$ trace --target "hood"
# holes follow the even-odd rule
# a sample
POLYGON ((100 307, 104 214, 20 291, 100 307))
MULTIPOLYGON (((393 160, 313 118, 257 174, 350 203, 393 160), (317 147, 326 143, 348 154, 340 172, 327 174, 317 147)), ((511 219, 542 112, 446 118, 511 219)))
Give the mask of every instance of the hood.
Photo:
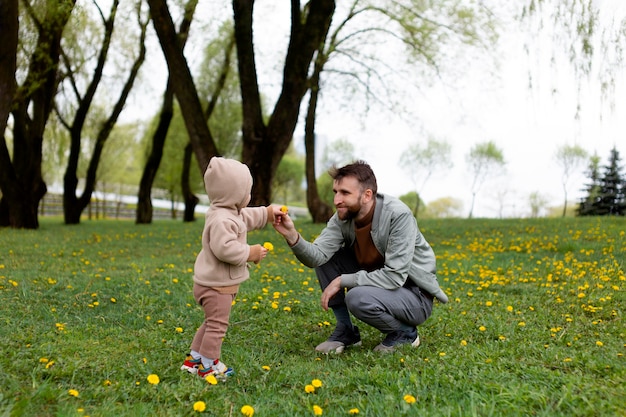
POLYGON ((219 157, 212 157, 204 174, 204 180, 205 188, 211 204, 218 207, 235 208, 238 210, 246 206, 250 202, 252 183, 252 177, 249 168, 244 164, 236 160, 219 157))

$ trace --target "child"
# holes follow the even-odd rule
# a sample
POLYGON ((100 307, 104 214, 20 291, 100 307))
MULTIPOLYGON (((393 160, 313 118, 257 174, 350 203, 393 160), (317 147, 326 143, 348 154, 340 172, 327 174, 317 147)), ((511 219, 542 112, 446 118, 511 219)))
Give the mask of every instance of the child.
POLYGON ((217 157, 212 157, 204 174, 204 183, 210 202, 210 206, 206 213, 204 229, 202 235, 202 248, 195 261, 193 278, 194 282, 193 289, 194 298, 203 308, 205 316, 204 321, 197 331, 191 344, 191 351, 180 368, 204 378, 210 374, 223 378, 234 374, 233 370, 220 361, 221 347, 228 325, 230 310, 240 284, 249 277, 248 262, 258 263, 267 255, 267 249, 258 244, 247 245, 247 231, 261 228, 274 221, 273 207, 246 207, 251 198, 252 178, 248 167, 239 161, 217 157))

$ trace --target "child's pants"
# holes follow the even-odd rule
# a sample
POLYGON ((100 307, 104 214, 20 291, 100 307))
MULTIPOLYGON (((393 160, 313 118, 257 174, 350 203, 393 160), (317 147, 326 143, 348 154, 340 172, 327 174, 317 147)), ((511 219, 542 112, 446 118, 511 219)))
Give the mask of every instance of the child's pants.
POLYGON ((228 327, 229 319, 232 303, 237 294, 221 293, 212 288, 198 285, 194 283, 193 292, 195 300, 202 306, 205 316, 205 320, 198 329, 191 344, 191 349, 196 351, 206 358, 219 359, 221 354, 221 348, 222 342, 228 327))

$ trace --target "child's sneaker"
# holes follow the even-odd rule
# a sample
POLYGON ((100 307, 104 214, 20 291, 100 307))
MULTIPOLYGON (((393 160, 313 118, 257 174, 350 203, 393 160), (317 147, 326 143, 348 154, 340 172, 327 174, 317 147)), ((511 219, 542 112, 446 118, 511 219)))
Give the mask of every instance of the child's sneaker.
POLYGON ((235 372, 234 371, 233 369, 228 367, 218 359, 215 359, 214 364, 213 363, 212 368, 215 374, 216 378, 222 378, 224 379, 228 377, 233 376, 235 372))
POLYGON ((201 358, 195 359, 190 355, 187 355, 187 356, 183 364, 180 369, 186 371, 190 373, 195 374, 198 372, 198 369, 201 364, 201 358))

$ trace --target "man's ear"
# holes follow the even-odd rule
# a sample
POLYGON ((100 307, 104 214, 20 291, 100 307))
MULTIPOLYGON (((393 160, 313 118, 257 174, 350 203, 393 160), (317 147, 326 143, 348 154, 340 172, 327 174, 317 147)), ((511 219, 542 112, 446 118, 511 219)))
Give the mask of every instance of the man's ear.
POLYGON ((373 197, 373 191, 371 189, 367 188, 363 193, 363 195, 368 201, 372 199, 373 197))

